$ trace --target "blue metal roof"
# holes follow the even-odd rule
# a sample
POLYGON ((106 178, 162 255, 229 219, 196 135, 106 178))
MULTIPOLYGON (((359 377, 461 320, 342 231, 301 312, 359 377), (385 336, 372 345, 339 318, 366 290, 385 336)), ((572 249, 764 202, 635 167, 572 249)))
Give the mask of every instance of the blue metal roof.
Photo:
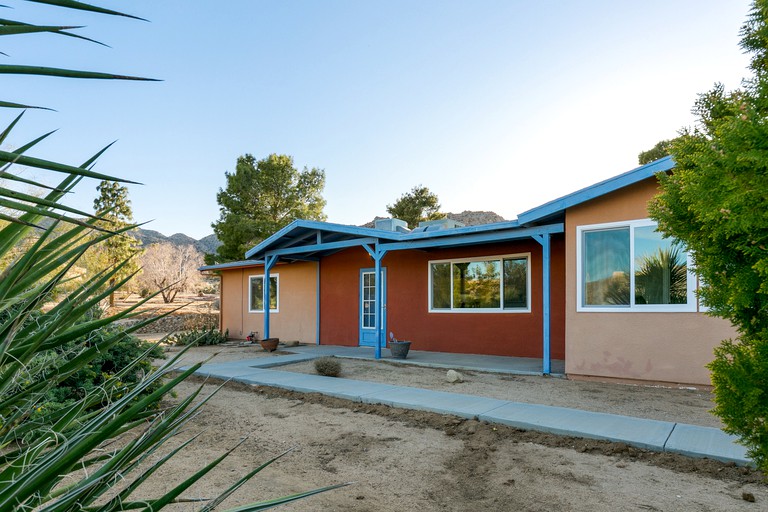
POLYGON ((566 209, 652 177, 661 172, 666 172, 674 168, 675 164, 671 155, 621 174, 549 202, 520 214, 517 219, 519 223, 525 225, 550 221, 563 213, 566 209))
MULTIPOLYGON (((431 231, 413 232, 407 233, 315 221, 296 220, 247 252, 248 261, 258 260, 262 263, 266 256, 278 256, 283 261, 315 261, 323 257, 350 247, 367 245, 371 246, 375 245, 386 250, 401 250, 411 248, 444 247, 463 245, 470 243, 484 243, 525 238, 545 233, 562 232, 562 225, 550 226, 532 229, 521 227, 517 221, 512 221, 431 231)), ((212 266, 204 269, 215 270, 228 267, 212 266)), ((243 266, 243 261, 233 266, 243 266)))

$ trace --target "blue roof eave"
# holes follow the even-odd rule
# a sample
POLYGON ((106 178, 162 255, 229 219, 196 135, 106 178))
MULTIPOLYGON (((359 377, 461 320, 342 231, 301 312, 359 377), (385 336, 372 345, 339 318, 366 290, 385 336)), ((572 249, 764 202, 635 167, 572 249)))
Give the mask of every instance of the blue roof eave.
POLYGON ((397 240, 399 235, 398 233, 394 232, 369 228, 317 221, 297 219, 292 222, 288 225, 246 252, 245 258, 249 259, 256 255, 261 254, 269 250, 271 246, 275 244, 288 234, 298 229, 305 229, 321 231, 328 231, 366 238, 370 237, 397 240))
POLYGON ((674 168, 675 164, 671 155, 600 182, 549 202, 520 214, 517 220, 522 225, 526 225, 560 213, 569 208, 652 177, 661 172, 666 172, 674 168))
POLYGON ((198 268, 199 271, 209 271, 222 270, 234 268, 248 267, 261 265, 265 264, 263 260, 257 260, 247 260, 231 262, 224 263, 211 265, 206 265, 198 268))

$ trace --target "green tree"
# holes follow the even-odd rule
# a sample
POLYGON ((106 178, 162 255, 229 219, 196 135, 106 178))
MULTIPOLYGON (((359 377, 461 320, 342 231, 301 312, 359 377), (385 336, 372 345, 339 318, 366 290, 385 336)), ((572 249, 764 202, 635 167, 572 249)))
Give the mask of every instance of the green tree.
POLYGON ((714 362, 710 363, 716 403, 715 414, 722 418, 727 432, 738 435, 750 455, 764 471, 768 470, 768 122, 768 0, 756 0, 741 31, 743 49, 752 55, 750 67, 754 75, 743 82, 743 89, 727 92, 721 83, 699 96, 693 109, 698 121, 695 127, 682 130, 681 136, 673 141, 670 149, 676 163, 673 174, 660 176, 661 192, 650 207, 652 217, 657 220, 661 231, 684 242, 692 253, 696 270, 702 281, 701 299, 712 314, 730 320, 740 334, 737 340, 726 340, 716 349, 714 362))
MULTIPOLYGON (((97 224, 104 229, 112 231, 123 230, 133 225, 133 216, 127 188, 116 181, 104 180, 97 186, 98 197, 94 200, 93 207, 96 215, 100 220, 97 224)), ((140 244, 136 239, 126 234, 121 234, 106 239, 95 248, 98 260, 108 267, 112 267, 127 260, 119 272, 113 276, 109 283, 109 287, 114 287, 117 282, 125 277, 135 273, 139 268, 137 262, 131 258, 140 252, 140 244)), ((114 291, 109 295, 109 303, 110 307, 114 306, 114 291)))
POLYGON ((652 148, 646 151, 639 153, 638 158, 638 162, 641 166, 669 155, 670 153, 670 149, 672 142, 676 139, 671 139, 669 140, 663 140, 659 142, 652 148))
POLYGON ((215 255, 206 255, 206 263, 234 261, 243 259, 246 251, 296 219, 326 220, 323 210, 326 203, 322 195, 325 183, 325 174, 323 170, 315 168, 300 171, 295 168, 292 156, 272 154, 258 162, 250 153, 238 158, 235 173, 226 173, 226 188, 218 191, 217 200, 220 207, 220 219, 212 224, 215 234, 222 243, 215 255))
POLYGON ((445 214, 439 212, 440 206, 437 195, 424 186, 418 185, 412 188, 410 192, 404 194, 396 201, 391 205, 387 205, 386 210, 393 217, 406 221, 409 228, 413 229, 418 226, 419 222, 427 220, 435 220, 445 218, 445 214))

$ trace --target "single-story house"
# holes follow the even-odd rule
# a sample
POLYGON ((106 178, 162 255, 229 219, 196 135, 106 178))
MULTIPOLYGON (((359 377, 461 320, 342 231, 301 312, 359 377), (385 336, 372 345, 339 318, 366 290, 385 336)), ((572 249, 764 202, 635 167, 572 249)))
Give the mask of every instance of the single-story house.
POLYGON ((572 378, 701 385, 710 384, 706 367, 719 340, 736 335, 729 322, 705 315, 696 297, 697 280, 686 251, 668 239, 663 239, 648 216, 647 203, 658 191, 657 173, 671 172, 675 162, 668 156, 522 213, 513 221, 464 227, 450 220, 426 222, 411 231, 398 219, 378 220, 374 229, 298 219, 247 252, 243 261, 202 267, 203 271, 217 271, 221 277, 221 328, 234 338, 244 338, 251 332, 307 343, 374 347, 378 355, 390 335, 412 341, 414 350, 542 358, 542 374, 552 372, 552 361, 564 361, 564 373, 572 378))

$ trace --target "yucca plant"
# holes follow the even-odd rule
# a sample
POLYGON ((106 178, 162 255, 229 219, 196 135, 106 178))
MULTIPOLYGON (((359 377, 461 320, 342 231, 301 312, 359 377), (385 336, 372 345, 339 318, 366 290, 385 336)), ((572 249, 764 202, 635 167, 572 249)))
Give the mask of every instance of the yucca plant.
MULTIPOLYGON (((46 134, 11 152, 0 151, 0 307, 0 510, 70 511, 159 510, 180 498, 186 489, 221 462, 228 452, 159 497, 134 499, 134 491, 170 458, 192 441, 188 440, 150 464, 149 459, 180 431, 207 399, 200 399, 201 387, 173 407, 160 408, 162 398, 201 366, 197 364, 181 372, 172 372, 179 356, 137 382, 126 384, 123 379, 143 358, 137 359, 74 403, 47 411, 41 407, 48 392, 116 343, 153 320, 143 320, 126 329, 99 330, 121 319, 134 318, 140 304, 105 318, 85 316, 98 303, 129 280, 131 275, 112 284, 125 262, 83 279, 73 288, 69 272, 90 248, 135 226, 112 230, 99 218, 65 205, 62 200, 83 179, 122 181, 115 177, 93 172, 90 168, 104 149, 78 167, 26 155, 46 134), (64 175, 56 187, 21 177, 14 170, 19 165, 64 175), (56 367, 36 363, 65 345, 72 353, 56 367), (44 304, 66 283, 69 289, 57 303, 43 309, 44 304), (14 184, 37 189, 41 194, 20 192, 14 184), (95 344, 80 342, 98 331, 95 344)), ((2 64, 0 73, 32 74, 79 78, 132 79, 118 75, 55 68, 2 64)), ((75 27, 38 25, 10 20, 0 20, 0 35, 47 32, 86 39, 71 32, 75 27)), ((211 501, 201 505, 201 510, 212 510, 244 483, 277 458, 249 471, 211 501)), ((35 3, 112 15, 125 14, 71 0, 26 0, 35 3)), ((262 510, 340 486, 333 486, 240 507, 236 511, 262 510)), ((0 145, 6 140, 23 115, 15 117, 0 134, 0 145)), ((3 98, 0 107, 15 108, 31 107, 3 98)))

